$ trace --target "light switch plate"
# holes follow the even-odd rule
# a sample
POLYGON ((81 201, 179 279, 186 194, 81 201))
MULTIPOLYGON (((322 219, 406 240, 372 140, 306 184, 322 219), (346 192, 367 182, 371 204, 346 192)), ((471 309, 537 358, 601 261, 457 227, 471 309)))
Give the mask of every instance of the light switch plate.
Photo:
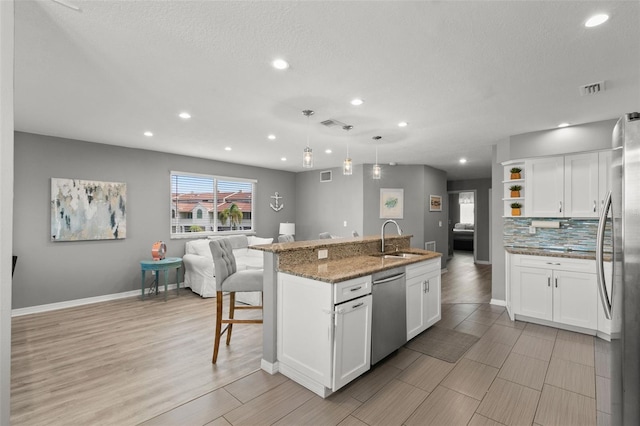
POLYGON ((320 249, 322 250, 318 250, 318 259, 326 259, 328 256, 328 250, 326 249, 320 249))

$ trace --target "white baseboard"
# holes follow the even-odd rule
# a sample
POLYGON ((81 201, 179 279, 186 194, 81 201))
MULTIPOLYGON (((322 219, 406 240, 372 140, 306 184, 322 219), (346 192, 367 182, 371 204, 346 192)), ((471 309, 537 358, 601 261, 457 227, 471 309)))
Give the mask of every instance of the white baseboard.
POLYGON ((279 371, 279 363, 276 361, 275 363, 271 363, 265 360, 266 359, 261 359, 261 369, 272 375, 278 373, 279 371))
MULTIPOLYGON (((132 290, 132 291, 86 298, 48 304, 14 309, 12 311, 12 317, 16 317, 30 314, 46 312, 67 308, 115 300, 136 296, 140 296, 141 292, 140 290, 132 290)), ((168 284, 168 291, 176 289, 176 284, 168 284)), ((159 287, 159 292, 163 292, 165 287, 161 284, 159 287)), ((180 288, 184 288, 183 284, 180 288)))
POLYGON ((504 300, 495 299, 491 299, 490 303, 491 305, 502 306, 506 306, 506 301, 504 300))
POLYGON ((476 260, 475 263, 478 264, 487 265, 491 265, 491 262, 483 260, 476 260))

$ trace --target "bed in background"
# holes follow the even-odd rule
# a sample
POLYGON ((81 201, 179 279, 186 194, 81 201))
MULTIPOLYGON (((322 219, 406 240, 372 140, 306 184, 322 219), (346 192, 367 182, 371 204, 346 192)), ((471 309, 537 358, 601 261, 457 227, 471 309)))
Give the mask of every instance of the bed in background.
POLYGON ((473 242, 475 229, 473 224, 465 223, 455 223, 453 230, 453 244, 454 250, 462 250, 473 251, 473 242))

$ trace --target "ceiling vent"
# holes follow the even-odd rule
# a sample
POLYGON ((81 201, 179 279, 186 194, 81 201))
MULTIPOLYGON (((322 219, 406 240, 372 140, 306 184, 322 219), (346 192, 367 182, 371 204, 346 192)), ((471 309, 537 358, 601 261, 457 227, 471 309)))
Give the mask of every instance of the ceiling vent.
POLYGON ((331 127, 338 126, 343 127, 347 125, 337 120, 332 119, 328 119, 321 122, 321 124, 327 127, 331 127))
POLYGON ((601 81, 593 83, 582 86, 579 88, 581 96, 592 95, 593 95, 605 90, 605 81, 601 81))

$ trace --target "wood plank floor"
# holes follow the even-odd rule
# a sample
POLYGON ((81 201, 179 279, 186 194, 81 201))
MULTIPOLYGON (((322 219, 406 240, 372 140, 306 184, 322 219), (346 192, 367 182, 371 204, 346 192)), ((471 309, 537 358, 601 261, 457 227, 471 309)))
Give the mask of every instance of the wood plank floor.
MULTIPOLYGON (((457 363, 449 363, 403 348, 329 398, 322 399, 280 374, 270 375, 260 370, 261 325, 236 326, 231 346, 222 348, 217 367, 210 363, 213 336, 215 299, 203 299, 184 290, 178 298, 172 292, 166 304, 161 297, 142 300, 134 298, 14 318, 12 326, 12 380, 11 421, 13 425, 305 425, 493 425, 508 424, 571 425, 609 424, 609 344, 597 338, 509 320, 503 308, 483 303, 443 303, 440 325, 482 337, 457 363)), ((458 280, 448 280, 453 295, 458 280)), ((469 286, 468 281, 460 279, 459 286, 469 286)))

